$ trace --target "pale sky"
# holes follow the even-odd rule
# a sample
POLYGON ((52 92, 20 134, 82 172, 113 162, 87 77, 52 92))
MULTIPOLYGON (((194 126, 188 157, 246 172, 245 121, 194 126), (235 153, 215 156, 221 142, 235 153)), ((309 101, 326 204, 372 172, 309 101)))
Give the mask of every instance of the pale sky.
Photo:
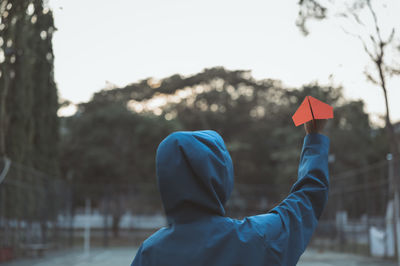
MULTIPOLYGON (((330 21, 319 23, 311 23, 311 34, 307 37, 302 36, 295 24, 298 10, 297 1, 282 0, 278 1, 256 0, 112 0, 50 0, 49 3, 54 13, 57 30, 53 39, 55 58, 55 75, 60 97, 76 103, 89 100, 93 93, 102 89, 109 82, 121 87, 133 82, 150 77, 162 78, 177 73, 185 75, 194 74, 212 66, 223 66, 231 70, 243 69, 251 70, 254 77, 258 79, 267 78, 278 79, 288 86, 298 86, 315 81, 325 84, 331 83, 344 86, 346 96, 353 99, 364 99, 367 110, 375 122, 378 115, 384 113, 384 99, 380 88, 367 82, 363 72, 369 61, 358 40, 344 33, 336 22, 330 21)), ((388 82, 392 121, 400 120, 400 77, 388 82)), ((385 15, 388 24, 397 25, 400 30, 400 20, 385 15)), ((398 15, 400 10, 398 0, 396 6, 389 9, 398 15)))

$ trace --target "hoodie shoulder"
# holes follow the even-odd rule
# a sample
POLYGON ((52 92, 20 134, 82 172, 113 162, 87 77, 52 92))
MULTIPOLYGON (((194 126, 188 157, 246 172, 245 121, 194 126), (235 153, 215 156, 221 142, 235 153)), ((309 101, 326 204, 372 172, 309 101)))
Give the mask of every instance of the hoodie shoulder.
POLYGON ((162 227, 145 240, 142 245, 144 250, 145 249, 148 250, 148 249, 157 244, 165 238, 169 233, 167 233, 171 230, 167 227, 162 227))
POLYGON ((138 250, 132 263, 131 266, 137 266, 152 265, 154 250, 160 247, 160 243, 162 243, 164 238, 165 238, 168 231, 168 227, 163 227, 154 233, 149 237, 145 240, 143 242, 138 250))

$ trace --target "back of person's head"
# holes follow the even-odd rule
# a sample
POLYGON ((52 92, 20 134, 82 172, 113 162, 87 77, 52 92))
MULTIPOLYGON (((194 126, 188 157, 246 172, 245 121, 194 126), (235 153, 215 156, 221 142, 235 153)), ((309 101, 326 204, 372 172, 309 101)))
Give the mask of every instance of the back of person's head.
POLYGON ((208 130, 206 131, 185 131, 173 133, 163 140, 157 149, 156 162, 157 179, 163 205, 168 218, 169 222, 175 222, 196 219, 202 216, 211 214, 225 216, 224 204, 232 193, 234 177, 232 160, 221 136, 215 131, 208 130))

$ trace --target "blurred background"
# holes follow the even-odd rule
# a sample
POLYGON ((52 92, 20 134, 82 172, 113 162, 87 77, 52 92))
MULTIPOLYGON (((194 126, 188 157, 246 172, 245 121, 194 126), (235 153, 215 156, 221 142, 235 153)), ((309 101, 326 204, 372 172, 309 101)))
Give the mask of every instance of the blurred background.
POLYGON ((59 0, 0 0, 0 265, 129 265, 142 241, 166 223, 155 179, 155 151, 160 141, 173 131, 212 129, 222 134, 233 160, 235 171, 235 187, 226 207, 229 216, 238 218, 267 212, 285 198, 296 179, 300 152, 305 133, 301 127, 296 128, 290 119, 306 95, 311 95, 333 106, 335 118, 328 123, 326 133, 331 139, 329 162, 331 178, 329 200, 312 240, 299 265, 398 265, 400 256, 399 182, 400 178, 400 38, 399 1, 373 0, 228 1, 160 0, 139 1, 59 0))

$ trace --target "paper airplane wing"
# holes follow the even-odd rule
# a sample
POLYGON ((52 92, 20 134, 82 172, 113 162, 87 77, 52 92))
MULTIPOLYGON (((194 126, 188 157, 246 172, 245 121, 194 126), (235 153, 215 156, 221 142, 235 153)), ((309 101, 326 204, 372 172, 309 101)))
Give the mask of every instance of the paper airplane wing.
POLYGON ((311 96, 306 96, 305 98, 295 113, 292 118, 296 126, 303 124, 313 119, 326 119, 333 118, 333 107, 311 96))
POLYGON ((308 95, 303 101, 295 113, 292 117, 293 120, 295 124, 295 126, 297 126, 307 122, 313 119, 313 115, 310 108, 310 104, 308 100, 308 95))
POLYGON ((314 119, 328 119, 333 118, 333 107, 311 96, 308 96, 311 108, 313 113, 314 119))

